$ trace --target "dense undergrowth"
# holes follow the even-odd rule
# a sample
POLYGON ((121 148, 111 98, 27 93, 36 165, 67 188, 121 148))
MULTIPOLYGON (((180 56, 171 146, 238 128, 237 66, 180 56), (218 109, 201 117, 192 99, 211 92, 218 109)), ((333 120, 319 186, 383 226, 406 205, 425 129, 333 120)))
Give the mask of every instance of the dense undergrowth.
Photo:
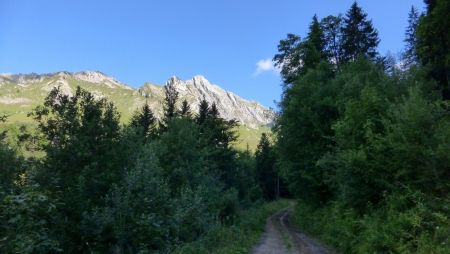
POLYGON ((300 226, 341 253, 450 253, 450 128, 449 37, 450 25, 448 17, 450 1, 446 0, 426 1, 427 11, 421 14, 413 7, 410 12, 405 41, 407 45, 398 63, 394 57, 381 57, 376 50, 379 41, 377 32, 367 15, 355 2, 344 16, 328 16, 320 21, 314 17, 305 40, 291 34, 279 43, 279 53, 273 58, 282 70, 281 74, 285 82, 280 113, 275 129, 277 140, 278 167, 288 184, 292 193, 299 201, 296 211, 296 220, 300 226))
MULTIPOLYGON (((78 88, 73 96, 66 95, 59 89, 52 90, 43 104, 28 115, 36 121, 36 129, 21 128, 19 133, 5 131, 0 134, 0 253, 73 253, 77 252, 98 253, 167 253, 178 247, 208 236, 223 241, 223 234, 233 234, 240 230, 253 230, 259 220, 250 226, 226 228, 237 223, 239 211, 252 208, 255 204, 274 199, 273 179, 265 180, 266 175, 272 176, 274 161, 265 159, 271 154, 271 145, 266 135, 254 154, 248 150, 239 152, 233 145, 237 140, 236 121, 222 119, 215 105, 202 100, 199 112, 192 112, 185 101, 179 108, 176 89, 167 85, 164 119, 156 120, 148 105, 137 111, 128 124, 120 125, 120 116, 114 105, 105 99, 97 99, 88 91, 78 88)), ((4 122, 6 117, 1 117, 0 122, 4 122)))
POLYGON ((419 193, 412 193, 408 194, 398 194, 390 196, 383 206, 373 209, 362 215, 358 214, 355 210, 343 206, 337 202, 331 203, 324 207, 317 209, 305 203, 300 203, 296 205, 294 220, 304 230, 317 238, 328 246, 332 246, 337 251, 341 253, 420 253, 424 254, 431 253, 448 253, 450 244, 450 220, 448 216, 450 212, 450 203, 449 199, 426 201, 424 196, 419 193))
POLYGON ((279 200, 261 204, 239 213, 235 222, 231 225, 218 225, 208 232, 197 241, 181 246, 174 251, 174 253, 190 253, 194 254, 209 253, 225 254, 248 253, 258 242, 260 240, 265 228, 265 223, 268 217, 278 211, 289 206, 289 200, 279 200))

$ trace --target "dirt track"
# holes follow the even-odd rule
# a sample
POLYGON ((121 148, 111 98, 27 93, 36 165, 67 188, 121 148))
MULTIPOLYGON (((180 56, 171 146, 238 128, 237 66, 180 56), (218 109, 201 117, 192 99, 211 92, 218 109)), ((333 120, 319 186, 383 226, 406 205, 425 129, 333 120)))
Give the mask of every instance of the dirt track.
POLYGON ((266 224, 266 230, 259 244, 252 249, 251 253, 256 254, 328 254, 332 252, 321 246, 314 240, 292 226, 289 221, 289 216, 292 211, 292 206, 281 210, 269 217, 266 224))

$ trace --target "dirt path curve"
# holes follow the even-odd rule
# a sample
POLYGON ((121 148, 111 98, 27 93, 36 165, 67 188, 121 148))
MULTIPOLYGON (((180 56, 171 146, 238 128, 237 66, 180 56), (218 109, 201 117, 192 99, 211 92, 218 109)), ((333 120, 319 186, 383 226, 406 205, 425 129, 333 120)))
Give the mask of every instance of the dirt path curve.
POLYGON ((279 211, 268 218, 266 224, 266 230, 259 243, 251 251, 252 254, 331 254, 332 252, 321 246, 314 240, 292 226, 289 220, 290 214, 292 212, 293 206, 291 203, 291 206, 279 211))

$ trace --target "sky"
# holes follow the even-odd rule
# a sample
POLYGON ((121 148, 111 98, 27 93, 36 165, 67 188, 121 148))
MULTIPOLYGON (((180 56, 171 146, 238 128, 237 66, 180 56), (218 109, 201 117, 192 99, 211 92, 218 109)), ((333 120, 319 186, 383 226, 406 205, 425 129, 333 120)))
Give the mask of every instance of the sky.
MULTIPOLYGON (((276 54, 279 40, 284 39, 287 33, 294 33, 304 38, 314 13, 320 18, 346 12, 355 0, 163 0, 122 0, 74 0, 70 1, 54 0, 0 0, 0 73, 47 73, 59 71, 69 71, 74 72, 88 70, 103 72, 132 87, 141 87, 146 81, 163 85, 172 75, 184 79, 190 79, 196 75, 203 75, 211 82, 244 98, 257 101, 266 106, 275 108, 281 94, 281 79, 270 59, 276 54)), ((398 54, 402 49, 408 13, 413 4, 420 10, 424 9, 423 0, 361 0, 357 3, 367 12, 380 36, 379 52, 383 55, 387 53, 398 54)))

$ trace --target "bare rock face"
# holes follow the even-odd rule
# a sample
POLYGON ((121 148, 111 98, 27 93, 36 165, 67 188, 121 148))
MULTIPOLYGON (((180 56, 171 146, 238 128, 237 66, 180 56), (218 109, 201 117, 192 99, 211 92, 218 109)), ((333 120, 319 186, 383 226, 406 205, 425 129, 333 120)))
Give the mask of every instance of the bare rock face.
POLYGON ((116 80, 111 77, 106 75, 101 72, 97 71, 82 71, 84 72, 79 72, 72 74, 75 78, 84 81, 97 84, 102 84, 114 89, 118 87, 126 89, 133 89, 129 87, 116 80))
POLYGON ((172 77, 166 82, 166 86, 174 86, 179 93, 180 102, 185 99, 188 101, 193 112, 198 112, 200 101, 204 99, 211 105, 215 103, 221 116, 222 117, 229 120, 234 119, 238 120, 242 124, 255 128, 262 125, 270 124, 274 119, 274 112, 256 102, 249 101, 241 98, 233 93, 229 92, 214 84, 212 84, 204 77, 199 75, 194 77, 190 80, 181 80, 176 77, 172 77))
MULTIPOLYGON (((139 89, 134 89, 100 72, 92 71, 74 72, 60 72, 45 74, 0 74, 0 111, 2 104, 13 104, 17 105, 24 104, 37 105, 42 102, 47 93, 56 86, 64 93, 72 97, 77 85, 93 93, 96 98, 101 98, 105 97, 113 102, 124 115, 129 115, 146 103, 151 107, 157 117, 162 115, 164 96, 164 86, 147 83, 139 89)), ((184 99, 189 103, 191 110, 194 114, 198 112, 200 101, 204 99, 211 105, 215 103, 221 116, 228 120, 234 119, 251 128, 255 128, 272 123, 275 115, 273 111, 253 101, 246 100, 211 83, 205 77, 198 75, 189 80, 182 80, 174 76, 169 79, 165 85, 175 87, 179 94, 179 105, 184 99)))

